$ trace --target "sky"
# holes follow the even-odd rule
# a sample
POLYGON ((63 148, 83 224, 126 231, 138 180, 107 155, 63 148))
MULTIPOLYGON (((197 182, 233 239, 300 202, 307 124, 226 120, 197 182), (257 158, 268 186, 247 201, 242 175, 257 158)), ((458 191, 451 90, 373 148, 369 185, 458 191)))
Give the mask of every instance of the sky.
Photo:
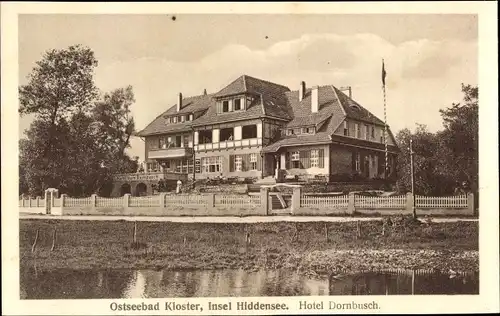
MULTIPOLYGON (((316 85, 352 86, 352 98, 383 120, 383 99, 381 79, 381 60, 385 60, 388 123, 395 134, 403 128, 414 129, 417 123, 424 124, 433 132, 443 128, 439 110, 462 100, 461 83, 478 85, 478 27, 476 15, 425 14, 403 15, 334 14, 286 15, 265 14, 109 15, 70 14, 48 15, 19 15, 19 85, 26 84, 28 75, 45 51, 52 49, 62 49, 75 44, 87 45, 94 51, 99 64, 95 71, 95 84, 104 92, 129 85, 133 87, 136 101, 132 108, 137 129, 141 130, 156 117, 175 103, 179 91, 185 96, 202 95, 204 88, 210 93, 216 92, 243 74, 286 85, 292 90, 297 90, 301 80, 309 87, 316 85)), ((129 155, 144 157, 144 142, 134 137, 129 155)), ((20 137, 34 118, 26 115, 19 120, 20 137)))

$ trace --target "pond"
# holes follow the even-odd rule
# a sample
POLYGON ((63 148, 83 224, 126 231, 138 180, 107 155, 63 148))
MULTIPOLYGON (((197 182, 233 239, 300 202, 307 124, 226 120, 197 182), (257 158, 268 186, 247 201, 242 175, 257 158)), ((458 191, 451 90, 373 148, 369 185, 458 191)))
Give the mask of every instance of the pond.
POLYGON ((479 273, 452 274, 430 273, 420 271, 401 271, 397 273, 380 273, 370 272, 345 275, 337 275, 308 277, 294 271, 284 270, 261 270, 257 271, 231 270, 174 271, 162 270, 61 270, 46 272, 27 269, 20 274, 21 299, 36 299, 141 298, 190 297, 214 297, 287 296, 330 295, 409 295, 438 294, 479 294, 479 273))

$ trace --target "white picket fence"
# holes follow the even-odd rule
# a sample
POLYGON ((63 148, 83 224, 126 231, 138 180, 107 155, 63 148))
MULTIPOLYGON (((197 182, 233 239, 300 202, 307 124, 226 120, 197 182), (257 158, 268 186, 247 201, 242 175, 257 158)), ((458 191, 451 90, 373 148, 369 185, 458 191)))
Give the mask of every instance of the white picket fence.
POLYGON ((96 197, 96 207, 109 207, 107 208, 114 207, 123 207, 124 204, 123 199, 124 198, 112 198, 96 197))
POLYGON ((213 206, 260 206, 261 203, 260 196, 254 195, 215 195, 215 205, 213 206))
POLYGON ((391 209, 406 208, 406 196, 402 195, 403 196, 398 196, 376 197, 355 195, 354 204, 355 208, 368 209, 375 209, 379 208, 384 209, 391 209))
POLYGON ((337 195, 333 196, 323 195, 303 195, 301 199, 301 206, 305 207, 309 207, 318 208, 318 207, 325 208, 347 208, 349 201, 349 195, 337 195))
POLYGON ((165 206, 172 205, 179 205, 186 206, 186 205, 193 206, 191 205, 198 206, 203 206, 207 204, 207 199, 205 195, 193 194, 192 195, 186 194, 178 194, 174 195, 165 195, 164 204, 165 206))
POLYGON ((76 198, 66 197, 64 203, 64 207, 81 207, 92 206, 93 201, 91 197, 80 198, 76 198))
POLYGON ((415 202, 417 208, 464 208, 468 207, 468 199, 467 195, 452 196, 442 197, 436 197, 418 196, 417 194, 415 202))
POLYGON ((160 200, 158 196, 142 196, 138 197, 130 197, 129 203, 129 207, 160 207, 161 205, 160 200))

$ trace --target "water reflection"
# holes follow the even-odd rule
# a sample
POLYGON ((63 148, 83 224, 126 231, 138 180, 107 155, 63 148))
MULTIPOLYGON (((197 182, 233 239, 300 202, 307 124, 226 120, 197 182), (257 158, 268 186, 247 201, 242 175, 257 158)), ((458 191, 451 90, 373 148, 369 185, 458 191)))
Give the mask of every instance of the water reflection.
POLYGON ((335 295, 391 295, 446 294, 479 294, 478 273, 450 276, 445 274, 412 272, 388 273, 362 273, 350 275, 332 275, 328 277, 313 279, 292 271, 284 270, 265 270, 250 272, 242 270, 165 271, 145 270, 60 270, 53 272, 33 271, 21 271, 21 299, 73 299, 96 298, 151 298, 174 297, 215 297, 234 296, 238 297, 259 296, 335 295))

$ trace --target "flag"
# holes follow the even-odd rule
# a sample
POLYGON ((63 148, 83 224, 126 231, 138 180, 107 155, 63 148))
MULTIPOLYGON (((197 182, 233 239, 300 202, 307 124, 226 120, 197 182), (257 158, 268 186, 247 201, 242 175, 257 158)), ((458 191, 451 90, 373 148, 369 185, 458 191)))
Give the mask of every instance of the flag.
POLYGON ((385 72, 385 69, 384 60, 382 60, 382 82, 385 87, 386 70, 385 72))

